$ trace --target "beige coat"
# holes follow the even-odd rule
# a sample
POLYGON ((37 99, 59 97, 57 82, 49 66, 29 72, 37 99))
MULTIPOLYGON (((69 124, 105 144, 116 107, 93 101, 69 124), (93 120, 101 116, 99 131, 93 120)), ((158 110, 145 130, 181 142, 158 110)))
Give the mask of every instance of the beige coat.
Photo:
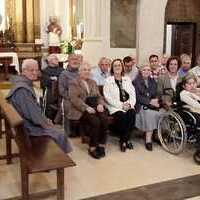
POLYGON ((200 102, 200 96, 194 93, 193 93, 185 90, 181 91, 180 96, 181 101, 182 101, 188 105, 184 106, 185 107, 192 109, 190 110, 194 112, 200 113, 200 105, 199 100, 200 102))
POLYGON ((102 96, 101 96, 97 85, 96 82, 90 79, 88 80, 87 81, 89 88, 90 93, 89 94, 85 86, 79 77, 78 76, 69 86, 69 111, 67 115, 68 119, 75 120, 79 120, 84 112, 87 110, 85 109, 89 106, 85 103, 86 98, 89 96, 96 96, 99 98, 98 103, 104 105, 105 105, 105 103, 102 96))

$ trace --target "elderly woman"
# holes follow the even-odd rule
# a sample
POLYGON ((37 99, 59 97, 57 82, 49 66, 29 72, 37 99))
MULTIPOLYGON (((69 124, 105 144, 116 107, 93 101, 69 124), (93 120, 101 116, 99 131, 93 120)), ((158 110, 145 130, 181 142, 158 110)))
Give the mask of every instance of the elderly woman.
POLYGON ((100 95, 97 84, 92 80, 90 79, 91 73, 90 75, 91 69, 90 65, 86 62, 82 62, 79 69, 79 74, 77 78, 69 85, 69 98, 70 102, 68 115, 68 119, 73 120, 79 120, 83 123, 88 125, 90 130, 89 133, 91 133, 90 136, 89 150, 88 154, 94 158, 98 159, 105 156, 105 151, 106 135, 107 127, 106 116, 104 112, 104 101, 102 96, 100 95))
POLYGON ((191 109, 191 110, 195 110, 199 112, 200 110, 200 89, 198 88, 197 87, 197 81, 196 77, 192 74, 188 74, 188 75, 184 77, 181 83, 182 85, 183 90, 180 93, 180 100, 188 105, 191 109))
POLYGON ((166 89, 166 91, 166 92, 172 99, 176 90, 176 86, 179 81, 180 83, 180 80, 178 74, 178 70, 180 67, 181 63, 178 57, 174 56, 171 56, 168 60, 166 64, 166 67, 168 71, 168 73, 159 77, 158 79, 157 86, 158 86, 157 88, 158 96, 161 97, 164 95, 166 89), (167 91, 170 87, 173 90, 169 90, 167 91))
POLYGON ((181 60, 181 66, 179 70, 178 71, 179 77, 181 77, 181 78, 187 75, 191 67, 191 58, 190 56, 186 54, 183 54, 180 56, 181 60))
POLYGON ((145 132, 145 146, 147 150, 152 151, 152 140, 153 130, 157 129, 159 113, 156 109, 159 109, 159 101, 157 95, 157 85, 156 81, 152 78, 150 77, 151 75, 151 69, 149 65, 144 65, 140 67, 140 72, 133 83, 135 87, 136 93, 136 100, 137 98, 136 105, 136 109, 138 113, 136 115, 136 127, 141 130, 145 132))
POLYGON ((124 75, 124 70, 123 63, 121 59, 114 59, 111 65, 111 71, 110 69, 111 76, 107 78, 103 89, 103 93, 106 101, 107 101, 107 107, 109 111, 109 112, 114 118, 114 126, 116 130, 120 136, 120 148, 122 152, 126 152, 126 148, 133 149, 133 145, 132 144, 129 140, 130 140, 130 132, 134 126, 135 118, 135 110, 134 108, 136 100, 135 94, 135 90, 133 86, 129 77, 125 76, 124 75))

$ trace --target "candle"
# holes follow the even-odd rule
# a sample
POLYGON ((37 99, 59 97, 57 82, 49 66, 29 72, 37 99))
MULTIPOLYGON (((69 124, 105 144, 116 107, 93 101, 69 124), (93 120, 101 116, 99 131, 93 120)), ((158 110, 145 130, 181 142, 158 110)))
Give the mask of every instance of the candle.
POLYGON ((1 29, 3 32, 4 33, 6 29, 6 21, 5 17, 3 17, 1 29))
POLYGON ((67 35, 67 41, 71 41, 72 37, 72 30, 71 26, 68 26, 67 35))
POLYGON ((7 15, 7 29, 9 30, 10 25, 9 21, 9 17, 7 15))
POLYGON ((81 35, 80 24, 78 24, 77 27, 77 39, 81 39, 81 35))

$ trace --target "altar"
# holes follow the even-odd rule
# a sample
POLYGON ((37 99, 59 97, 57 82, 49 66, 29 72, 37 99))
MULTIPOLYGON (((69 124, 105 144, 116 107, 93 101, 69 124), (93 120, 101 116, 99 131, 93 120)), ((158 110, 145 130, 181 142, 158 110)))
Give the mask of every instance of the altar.
POLYGON ((13 52, 0 52, 0 67, 5 63, 2 63, 2 59, 6 57, 8 58, 9 56, 11 59, 13 61, 8 64, 11 66, 15 66, 15 70, 19 73, 20 72, 19 67, 19 62, 17 53, 13 52))

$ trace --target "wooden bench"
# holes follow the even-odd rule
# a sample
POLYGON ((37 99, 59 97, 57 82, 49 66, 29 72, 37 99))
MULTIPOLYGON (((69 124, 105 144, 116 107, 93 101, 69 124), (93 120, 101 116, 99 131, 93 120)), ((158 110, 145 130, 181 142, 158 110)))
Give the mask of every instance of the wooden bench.
POLYGON ((21 172, 21 181, 22 197, 9 198, 12 199, 19 199, 28 200, 34 197, 35 198, 40 199, 45 196, 50 196, 48 195, 56 194, 58 200, 64 200, 64 168, 69 167, 75 166, 75 164, 69 156, 63 152, 57 144, 49 137, 44 136, 40 137, 30 137, 24 132, 23 127, 23 121, 22 119, 11 105, 7 103, 5 99, 0 94, 0 106, 4 117, 6 122, 6 135, 13 136, 19 149, 20 162, 21 172), (29 194, 29 174, 41 172, 51 171, 52 170, 57 170, 57 189, 49 190, 44 192, 29 194))
MULTIPOLYGON (((1 110, 1 106, 0 108, 0 138, 2 138, 4 134, 5 135, 6 143, 6 151, 5 155, 0 155, 0 160, 6 160, 7 164, 11 164, 12 162, 12 158, 15 157, 19 156, 18 153, 12 153, 12 146, 11 141, 12 137, 8 134, 5 134, 5 129, 4 122, 5 122, 3 118, 3 114, 1 110)), ((4 93, 8 93, 7 92, 12 86, 11 82, 5 81, 0 81, 0 87, 1 93, 4 97, 5 96, 4 93)))

